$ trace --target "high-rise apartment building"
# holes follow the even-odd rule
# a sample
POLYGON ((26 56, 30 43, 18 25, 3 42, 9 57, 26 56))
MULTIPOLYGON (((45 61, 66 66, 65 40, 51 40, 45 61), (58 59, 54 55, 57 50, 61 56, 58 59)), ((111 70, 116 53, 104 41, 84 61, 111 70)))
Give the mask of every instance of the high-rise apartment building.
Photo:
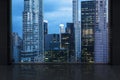
POLYGON ((108 63, 109 61, 109 54, 108 49, 109 51, 108 46, 108 28, 106 24, 107 17, 106 19, 107 15, 107 7, 106 2, 108 1, 104 0, 96 0, 96 20, 95 35, 95 43, 94 48, 95 46, 95 52, 94 50, 95 54, 95 63, 108 63))
POLYGON ((96 7, 96 2, 94 1, 82 1, 81 4, 81 29, 82 29, 81 33, 82 31, 81 35, 82 33, 81 42, 82 42, 81 47, 81 62, 84 63, 93 63, 94 61, 94 43, 95 39, 94 34, 95 25, 95 21, 96 7))
POLYGON ((24 4, 23 19, 23 49, 21 53, 22 54, 21 61, 22 62, 43 62, 44 60, 44 34, 43 19, 43 5, 42 7, 43 3, 42 4, 43 0, 24 0, 24 4))
POLYGON ((73 0, 72 4, 73 2, 73 20, 75 31, 75 62, 80 62, 81 54, 81 29, 80 24, 78 20, 79 20, 78 17, 78 0, 73 0))

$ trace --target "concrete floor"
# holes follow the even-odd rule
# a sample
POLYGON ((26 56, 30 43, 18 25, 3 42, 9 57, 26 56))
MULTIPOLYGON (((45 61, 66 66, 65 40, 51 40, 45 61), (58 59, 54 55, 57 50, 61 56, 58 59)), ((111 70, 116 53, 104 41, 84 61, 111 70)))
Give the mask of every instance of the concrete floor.
POLYGON ((36 65, 30 64, 32 65, 16 65, 4 66, 0 66, 0 80, 120 80, 120 66, 101 65, 81 65, 71 64, 57 65, 59 64, 53 65, 36 65))

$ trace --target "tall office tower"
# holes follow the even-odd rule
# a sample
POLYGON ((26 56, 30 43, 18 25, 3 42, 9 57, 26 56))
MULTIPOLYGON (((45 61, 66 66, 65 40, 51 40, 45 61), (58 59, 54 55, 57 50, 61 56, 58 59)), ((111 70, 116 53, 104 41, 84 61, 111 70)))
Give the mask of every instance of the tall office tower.
POLYGON ((96 0, 96 23, 95 38, 95 63, 108 63, 109 60, 108 55, 109 57, 108 50, 108 27, 106 25, 106 16, 107 18, 106 11, 107 11, 106 4, 106 0, 96 0))
POLYGON ((71 43, 69 45, 69 59, 70 57, 69 61, 71 62, 74 62, 75 60, 75 39, 74 35, 75 37, 74 32, 74 24, 72 23, 67 23, 66 32, 67 33, 69 34, 69 41, 67 42, 71 43))
POLYGON ((45 37, 48 33, 48 21, 46 20, 44 20, 44 52, 45 50, 45 42, 46 38, 45 37))
MULTIPOLYGON (((72 36, 68 33, 61 33, 61 49, 68 51, 67 52, 67 62, 70 62, 70 50, 71 42, 70 44, 71 39, 70 41, 71 37, 72 36)), ((72 44, 72 46, 73 46, 73 45, 72 44)))
POLYGON ((44 0, 24 0, 24 4, 23 19, 23 47, 22 56, 23 54, 22 58, 22 62, 43 62, 44 60, 44 34, 43 19, 43 6, 41 5, 43 5, 42 1, 44 0))
POLYGON ((94 61, 94 35, 95 21, 96 7, 96 2, 94 1, 82 1, 81 4, 81 24, 82 34, 81 43, 82 41, 81 50, 81 62, 86 63, 93 63, 94 61))
POLYGON ((75 58, 75 62, 80 62, 81 54, 81 29, 80 24, 78 20, 78 0, 73 0, 72 4, 73 2, 73 20, 75 31, 75 54, 76 54, 75 58))
POLYGON ((65 33, 64 24, 61 24, 59 25, 60 29, 60 48, 62 48, 61 43, 61 34, 64 33, 65 33))
POLYGON ((48 21, 44 20, 44 35, 48 34, 48 21))

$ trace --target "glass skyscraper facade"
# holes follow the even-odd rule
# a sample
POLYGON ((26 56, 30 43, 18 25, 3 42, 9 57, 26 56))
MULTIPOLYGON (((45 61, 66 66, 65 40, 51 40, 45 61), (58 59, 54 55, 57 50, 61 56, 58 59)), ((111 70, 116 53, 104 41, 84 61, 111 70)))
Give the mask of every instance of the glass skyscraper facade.
POLYGON ((24 4, 23 19, 23 50, 21 52, 21 62, 43 62, 44 60, 44 34, 43 19, 43 11, 42 0, 24 0, 24 4))
POLYGON ((69 62, 75 62, 75 37, 74 32, 75 34, 74 30, 75 32, 74 28, 74 24, 72 23, 67 23, 66 26, 67 26, 66 29, 66 33, 70 34, 69 35, 68 43, 69 42, 70 43, 68 47, 69 47, 69 62))
POLYGON ((95 38, 94 35, 95 21, 95 14, 96 12, 95 1, 82 1, 81 4, 81 29, 82 31, 81 30, 82 34, 81 43, 82 41, 81 48, 81 62, 84 63, 93 63, 94 61, 94 42, 95 38))
POLYGON ((45 21, 44 19, 44 35, 47 35, 48 33, 48 21, 45 21))
POLYGON ((95 46, 95 52, 94 50, 95 54, 95 63, 108 63, 109 61, 109 53, 108 50, 109 52, 108 46, 108 42, 109 44, 108 39, 108 31, 107 20, 106 16, 107 18, 107 5, 106 4, 107 0, 96 0, 96 19, 95 34, 95 43, 94 48, 95 46))
POLYGON ((75 31, 75 62, 80 62, 81 54, 81 28, 80 24, 78 20, 79 20, 78 11, 78 7, 79 9, 78 4, 78 0, 73 0, 72 5, 73 3, 73 20, 75 31))
POLYGON ((107 6, 106 4, 107 0, 93 0, 89 1, 82 1, 81 4, 81 19, 82 35, 82 40, 81 44, 82 42, 81 58, 81 62, 92 63, 108 63, 109 61, 109 52, 108 45, 109 47, 108 43, 109 43, 108 37, 108 33, 107 18, 107 6))

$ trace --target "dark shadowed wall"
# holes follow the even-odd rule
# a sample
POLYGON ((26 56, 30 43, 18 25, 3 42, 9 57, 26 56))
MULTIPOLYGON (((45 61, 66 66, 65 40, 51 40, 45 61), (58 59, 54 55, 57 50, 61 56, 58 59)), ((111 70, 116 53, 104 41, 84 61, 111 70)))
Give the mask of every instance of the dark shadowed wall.
POLYGON ((6 65, 8 61, 8 54, 7 53, 8 49, 7 51, 8 46, 6 45, 8 45, 7 40, 8 35, 7 34, 9 33, 7 33, 9 29, 7 28, 11 25, 8 24, 8 17, 7 19, 8 15, 9 17, 7 7, 9 6, 7 2, 7 0, 0 0, 0 65, 3 64, 1 65, 6 65))
POLYGON ((112 39, 111 37, 111 44, 112 42, 111 49, 112 47, 111 52, 112 52, 111 55, 111 63, 114 64, 119 64, 120 66, 120 0, 111 0, 111 7, 110 5, 111 9, 110 7, 111 12, 110 10, 111 17, 110 21, 111 20, 110 22, 111 34, 112 39))

